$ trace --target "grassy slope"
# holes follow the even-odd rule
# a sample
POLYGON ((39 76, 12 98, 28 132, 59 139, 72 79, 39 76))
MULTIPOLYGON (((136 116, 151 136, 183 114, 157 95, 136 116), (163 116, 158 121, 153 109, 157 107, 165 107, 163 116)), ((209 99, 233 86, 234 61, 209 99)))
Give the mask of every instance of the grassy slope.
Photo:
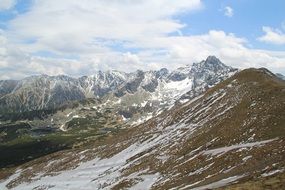
POLYGON ((281 190, 285 189, 285 173, 280 173, 282 174, 276 174, 276 175, 264 178, 260 178, 246 181, 247 182, 242 182, 237 184, 231 185, 227 187, 219 188, 219 190, 281 190))

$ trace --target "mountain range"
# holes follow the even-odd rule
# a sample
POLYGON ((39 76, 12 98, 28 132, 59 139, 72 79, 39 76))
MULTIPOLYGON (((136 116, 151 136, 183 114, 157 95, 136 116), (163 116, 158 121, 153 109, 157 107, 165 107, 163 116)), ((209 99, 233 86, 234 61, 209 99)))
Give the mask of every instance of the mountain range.
POLYGON ((100 71, 91 76, 85 76, 78 78, 74 78, 62 75, 58 76, 51 76, 43 75, 28 77, 21 80, 8 80, 0 81, 0 113, 40 110, 45 109, 55 109, 71 101, 83 100, 87 98, 101 98, 112 95, 114 99, 124 99, 128 96, 140 94, 144 94, 154 100, 158 99, 161 101, 177 100, 178 96, 187 92, 190 99, 205 90, 235 73, 237 70, 225 65, 214 56, 210 56, 205 61, 177 69, 171 72, 165 68, 155 71, 143 71, 139 70, 132 73, 128 73, 117 71, 108 71, 104 72, 100 71))
POLYGON ((92 76, 76 78, 64 76, 36 76, 17 81, 0 81, 1 100, 0 147, 1 152, 0 189, 91 189, 242 189, 284 189, 285 175, 285 115, 285 81, 265 68, 238 70, 227 66, 215 57, 210 55, 206 60, 171 71, 164 69, 156 71, 139 71, 128 73, 115 71, 99 72, 92 76))

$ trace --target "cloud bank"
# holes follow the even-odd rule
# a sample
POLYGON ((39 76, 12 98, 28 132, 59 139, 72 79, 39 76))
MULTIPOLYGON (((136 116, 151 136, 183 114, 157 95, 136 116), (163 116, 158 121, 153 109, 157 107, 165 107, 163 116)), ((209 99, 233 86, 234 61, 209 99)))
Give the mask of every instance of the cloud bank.
POLYGON ((182 35, 181 30, 186 27, 196 27, 187 25, 177 18, 181 15, 191 12, 202 11, 204 4, 199 0, 179 0, 175 1, 169 0, 140 0, 136 1, 124 0, 112 0, 108 1, 98 0, 36 0, 27 12, 18 15, 8 23, 7 31, 0 31, 0 73, 1 79, 16 78, 22 78, 30 75, 43 73, 51 75, 64 74, 75 76, 90 75, 99 70, 115 69, 125 71, 132 71, 138 69, 150 70, 163 67, 174 68, 202 60, 209 55, 217 55, 224 63, 238 68, 255 67, 267 67, 275 71, 285 71, 285 52, 268 51, 249 48, 250 44, 244 38, 219 30, 214 29, 199 35, 182 35))

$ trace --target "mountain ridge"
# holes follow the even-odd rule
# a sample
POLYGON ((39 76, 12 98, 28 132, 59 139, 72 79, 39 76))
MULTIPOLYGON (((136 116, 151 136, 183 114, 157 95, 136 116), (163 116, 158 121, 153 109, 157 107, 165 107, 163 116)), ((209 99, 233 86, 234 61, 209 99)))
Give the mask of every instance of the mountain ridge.
MULTIPOLYGON (((14 80, 0 81, 0 112, 29 111, 51 108, 55 108, 63 104, 68 101, 82 100, 88 98, 101 98, 112 93, 117 97, 121 97, 127 94, 134 94, 140 89, 148 93, 154 93, 161 83, 170 84, 168 83, 183 81, 188 78, 193 81, 193 91, 203 91, 195 87, 200 86, 199 88, 207 88, 225 79, 238 70, 223 64, 220 60, 213 56, 209 56, 207 59, 199 63, 195 63, 191 66, 186 66, 182 68, 179 68, 171 72, 164 68, 157 71, 143 71, 139 70, 135 72, 129 73, 118 71, 107 71, 105 72, 99 71, 93 75, 76 78, 63 75, 54 76, 42 75, 28 77, 18 81, 14 80)), ((174 97, 169 97, 170 99, 174 97)))

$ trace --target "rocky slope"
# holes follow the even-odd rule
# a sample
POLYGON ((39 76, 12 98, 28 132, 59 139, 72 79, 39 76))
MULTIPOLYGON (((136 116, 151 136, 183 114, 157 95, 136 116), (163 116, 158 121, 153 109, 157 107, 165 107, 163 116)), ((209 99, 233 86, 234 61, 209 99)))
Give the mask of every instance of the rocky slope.
MULTIPOLYGON (((223 82, 215 86, 196 98, 175 106, 168 110, 140 125, 122 130, 115 135, 109 136, 86 146, 58 152, 32 161, 14 169, 2 170, 0 176, 3 180, 0 183, 1 189, 7 188, 18 189, 135 189, 209 189, 225 187, 234 188, 243 187, 250 190, 248 183, 254 184, 261 181, 260 186, 271 180, 269 187, 281 189, 284 185, 285 158, 285 119, 284 115, 285 105, 285 82, 281 80, 265 69, 249 69, 240 72, 223 82), (273 179, 279 179, 277 183, 272 183, 273 179)), ((174 76, 180 80, 184 76, 174 76)))
POLYGON ((172 105, 174 101, 178 100, 181 95, 189 91, 188 96, 183 98, 191 98, 204 91, 213 85, 231 76, 236 70, 221 63, 217 58, 210 56, 206 60, 199 63, 195 63, 191 66, 180 68, 171 72, 166 69, 162 69, 157 71, 138 71, 131 73, 127 73, 116 71, 98 72, 91 76, 86 76, 78 78, 74 78, 66 76, 50 76, 44 75, 29 77, 22 80, 16 81, 11 80, 7 81, 0 81, 0 113, 5 114, 9 112, 29 111, 47 109, 55 109, 72 101, 79 100, 83 100, 87 98, 102 98, 108 96, 105 100, 109 103, 115 103, 122 100, 124 102, 131 103, 135 105, 157 104, 158 100, 162 105, 158 107, 164 107, 172 105))

